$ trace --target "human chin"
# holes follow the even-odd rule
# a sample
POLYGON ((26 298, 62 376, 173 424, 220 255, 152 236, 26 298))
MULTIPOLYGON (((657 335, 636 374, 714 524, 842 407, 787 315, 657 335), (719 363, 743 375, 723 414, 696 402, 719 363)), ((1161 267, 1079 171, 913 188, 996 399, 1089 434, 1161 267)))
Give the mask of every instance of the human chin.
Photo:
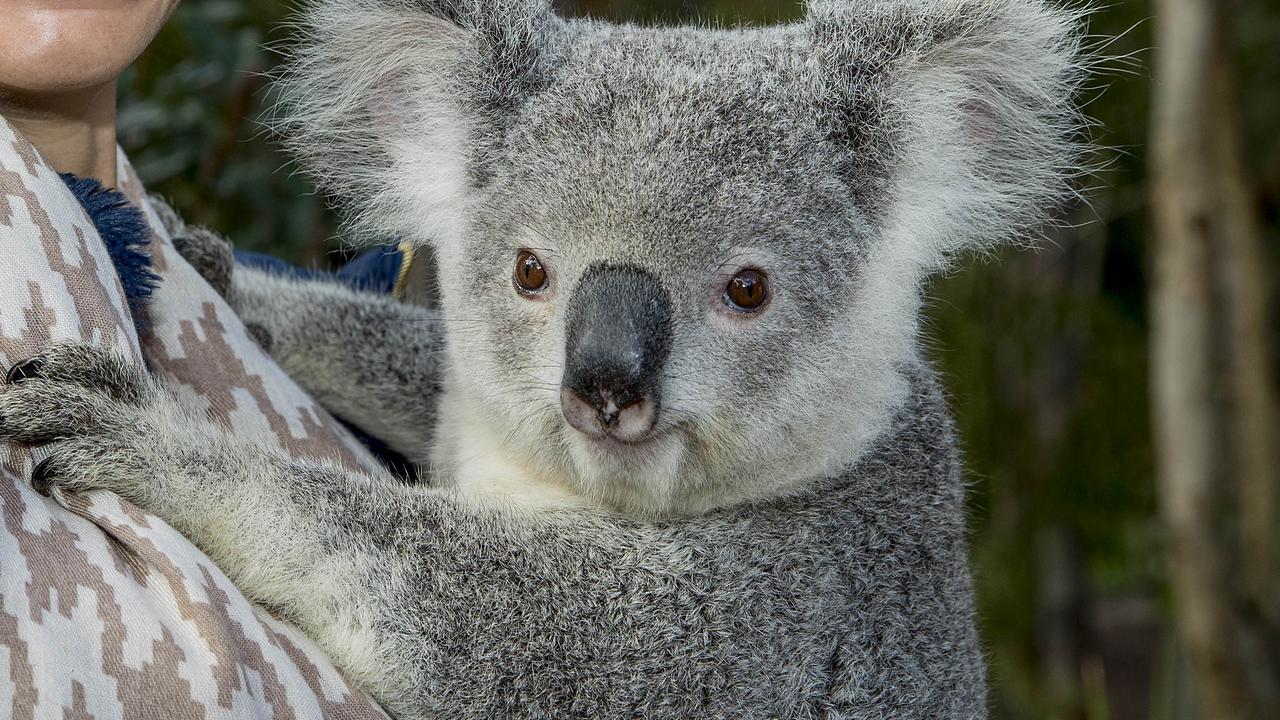
POLYGON ((176 5, 178 0, 32 0, 0 4, 0 89, 22 96, 74 91, 96 87, 113 80, 146 48, 176 5))

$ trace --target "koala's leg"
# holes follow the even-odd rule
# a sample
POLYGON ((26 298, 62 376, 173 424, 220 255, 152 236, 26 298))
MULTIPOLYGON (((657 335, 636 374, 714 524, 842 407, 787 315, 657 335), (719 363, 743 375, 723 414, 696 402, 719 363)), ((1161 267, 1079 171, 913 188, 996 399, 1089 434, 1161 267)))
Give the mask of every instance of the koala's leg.
POLYGON ((213 233, 188 227, 173 240, 181 253, 221 292, 252 333, 285 371, 324 407, 378 439, 416 464, 424 465, 429 459, 440 391, 443 345, 443 324, 437 312, 380 295, 353 291, 336 283, 295 279, 234 263, 231 243, 213 233))
POLYGON ((0 389, 0 439, 48 447, 49 457, 38 465, 31 478, 38 489, 109 490, 163 518, 207 553, 247 596, 289 619, 314 638, 365 687, 394 695, 406 681, 396 677, 395 664, 386 660, 385 631, 377 626, 380 611, 366 587, 394 587, 384 549, 397 532, 414 532, 413 522, 404 518, 424 496, 388 479, 359 475, 325 463, 295 461, 234 438, 206 419, 191 417, 141 370, 113 353, 86 346, 54 345, 40 356, 11 367, 0 389))
POLYGON ((269 337, 269 352, 291 377, 333 413, 354 424, 417 464, 426 464, 430 452, 444 365, 443 324, 436 312, 374 294, 355 292, 336 284, 294 280, 238 265, 233 274, 228 300, 245 323, 269 337))

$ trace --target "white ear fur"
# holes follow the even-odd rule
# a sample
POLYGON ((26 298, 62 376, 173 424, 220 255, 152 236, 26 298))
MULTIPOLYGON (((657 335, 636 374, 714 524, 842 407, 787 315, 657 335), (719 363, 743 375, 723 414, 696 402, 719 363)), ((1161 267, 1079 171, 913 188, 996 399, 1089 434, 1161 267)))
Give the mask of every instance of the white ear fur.
POLYGON ((472 33, 454 24, 400 4, 365 0, 318 0, 305 7, 298 23, 302 38, 281 81, 276 123, 291 148, 321 185, 336 196, 350 201, 351 221, 356 234, 384 242, 392 235, 414 234, 411 240, 456 233, 465 211, 469 118, 459 102, 460 67, 474 66, 475 44, 472 33))
MULTIPOLYGON (((957 251, 988 248, 1033 233, 1051 209, 1071 192, 1071 180, 1081 173, 1083 119, 1073 103, 1086 69, 1081 56, 1081 22, 1086 12, 1058 8, 1044 0, 827 0, 810 3, 811 23, 828 25, 820 40, 829 45, 824 62, 854 64, 853 79, 864 86, 833 91, 841 99, 871 103, 880 128, 865 139, 869 146, 849 150, 876 157, 878 194, 888 201, 877 213, 885 242, 897 252, 915 255, 920 267, 937 270, 957 251)), ((849 118, 864 119, 855 111, 849 118)))
POLYGON ((536 90, 542 71, 542 45, 559 22, 547 0, 306 0, 297 22, 300 38, 280 82, 277 125, 300 160, 326 190, 347 201, 353 234, 384 243, 391 235, 414 242, 456 238, 462 235, 473 184, 489 170, 493 152, 519 102, 536 90))

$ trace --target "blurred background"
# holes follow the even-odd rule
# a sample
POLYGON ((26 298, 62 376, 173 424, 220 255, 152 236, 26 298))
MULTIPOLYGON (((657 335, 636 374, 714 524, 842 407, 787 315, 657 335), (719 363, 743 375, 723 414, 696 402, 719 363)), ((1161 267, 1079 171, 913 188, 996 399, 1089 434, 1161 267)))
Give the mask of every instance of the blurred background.
MULTIPOLYGON (((961 432, 971 480, 969 504, 981 631, 990 663, 992 713, 995 718, 1130 718, 1279 717, 1280 647, 1274 404, 1280 331, 1275 301, 1280 255, 1280 1, 1115 0, 1091 18, 1091 35, 1116 38, 1103 51, 1114 59, 1084 94, 1105 169, 1087 181, 1089 204, 1062 210, 1067 228, 1052 230, 1040 252, 1008 250, 972 262, 930 287, 929 336, 932 356, 943 372, 961 432), (1181 59, 1181 47, 1160 48, 1160 33, 1202 24, 1196 5, 1218 13, 1208 51, 1181 59), (1243 229, 1244 242, 1220 242, 1223 227, 1243 229), (1152 118, 1153 95, 1169 109, 1161 123, 1152 118), (1149 80, 1166 66, 1186 76, 1149 80), (1178 454, 1199 447, 1211 450, 1185 460, 1178 454)), ((266 47, 288 39, 278 23, 290 12, 286 0, 202 0, 184 3, 165 31, 122 83, 121 140, 150 189, 169 197, 191 220, 228 234, 243 248, 270 252, 299 263, 325 268, 343 261, 337 220, 261 128, 268 73, 279 58, 266 47)), ((795 18, 803 11, 794 0, 561 0, 562 12, 641 22, 769 23, 795 18)))

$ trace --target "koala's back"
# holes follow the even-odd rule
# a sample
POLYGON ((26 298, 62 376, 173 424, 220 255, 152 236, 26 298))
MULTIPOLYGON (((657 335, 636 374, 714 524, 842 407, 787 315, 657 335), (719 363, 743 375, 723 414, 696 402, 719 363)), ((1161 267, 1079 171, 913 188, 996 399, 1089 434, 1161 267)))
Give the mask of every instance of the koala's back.
POLYGON ((929 370, 912 370, 913 398, 881 445, 847 473, 797 496, 659 525, 569 513, 528 522, 449 509, 389 545, 406 581, 390 586, 379 576, 387 631, 403 635, 416 684, 403 714, 415 717, 984 717, 984 669, 974 628, 962 513, 962 483, 944 402, 929 370))

